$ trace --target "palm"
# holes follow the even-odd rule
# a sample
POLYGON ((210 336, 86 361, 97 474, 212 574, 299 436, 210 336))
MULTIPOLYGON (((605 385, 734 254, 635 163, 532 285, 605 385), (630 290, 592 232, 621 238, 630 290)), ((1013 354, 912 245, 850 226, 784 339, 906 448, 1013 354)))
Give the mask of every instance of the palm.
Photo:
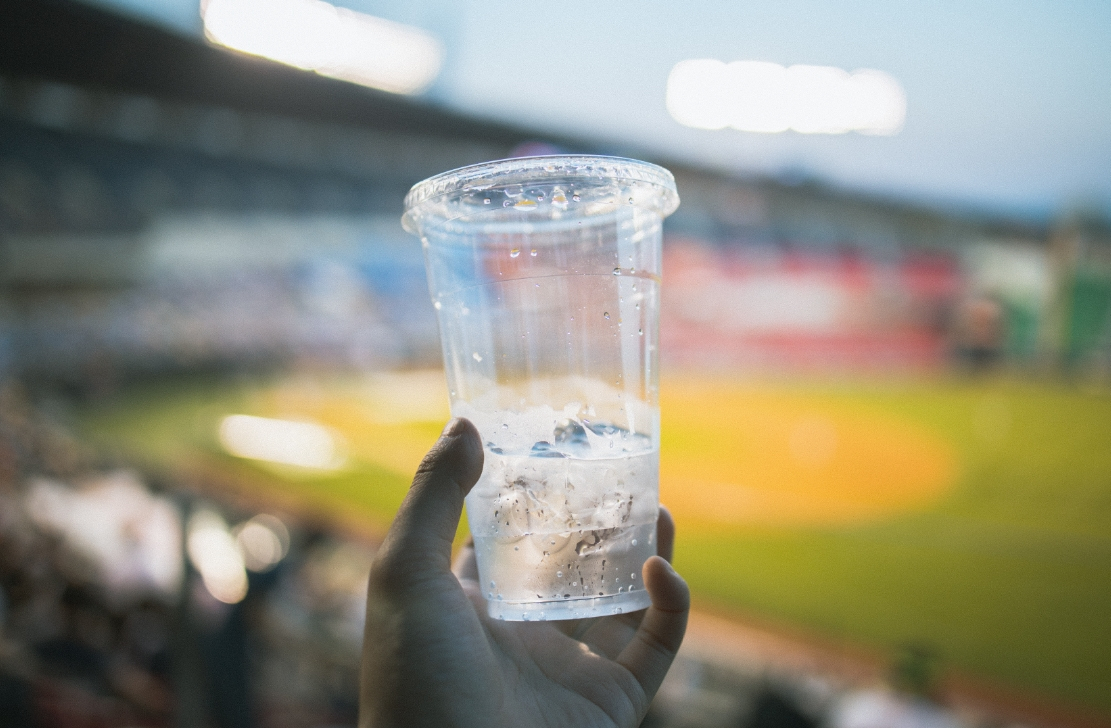
MULTIPOLYGON (((450 572, 445 561, 455 523, 446 522, 433 543, 415 543, 417 531, 404 504, 372 573, 363 661, 363 726, 412 725, 461 726, 542 726, 625 727, 638 725, 681 640, 688 598, 680 579, 659 559, 650 560, 644 570, 645 584, 654 601, 651 610, 596 619, 540 623, 505 622, 488 618, 478 579, 473 548, 465 547, 450 572)), ((670 517, 662 510, 658 528, 661 555, 670 559, 674 530, 670 517)))

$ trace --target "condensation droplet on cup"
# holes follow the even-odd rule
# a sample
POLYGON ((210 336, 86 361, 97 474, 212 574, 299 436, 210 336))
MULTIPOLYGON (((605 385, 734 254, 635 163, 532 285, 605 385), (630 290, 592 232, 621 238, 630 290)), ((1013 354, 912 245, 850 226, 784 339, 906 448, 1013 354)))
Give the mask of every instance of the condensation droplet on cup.
POLYGON ((510 200, 506 200, 502 202, 503 206, 504 207, 509 207, 512 203, 510 200))
POLYGON ((492 589, 496 589, 496 584, 494 581, 490 581, 490 588, 492 589))
POLYGON ((638 329, 638 334, 639 336, 643 336, 643 331, 642 329, 638 329))
POLYGON ((561 571, 557 571, 557 578, 562 578, 563 574, 563 572, 561 571))
POLYGON ((515 258, 519 256, 520 254, 520 250, 519 248, 515 248, 510 251, 510 256, 511 258, 515 258))
POLYGON ((632 545, 635 546, 637 545, 637 540, 635 539, 632 540, 632 545))
POLYGON ((436 310, 440 310, 442 307, 442 303, 439 301, 435 301, 434 300, 433 305, 436 310))
POLYGON ((580 201, 580 197, 577 193, 572 196, 572 200, 576 202, 580 201))
POLYGON ((538 253, 537 249, 534 248, 530 250, 530 256, 532 257, 536 257, 538 253))
POLYGON ((633 197, 629 197, 628 199, 628 203, 630 204, 634 204, 634 199, 633 197))
POLYGON ((619 267, 615 267, 612 272, 614 276, 617 276, 621 275, 621 270, 619 267))
POLYGON ((610 320, 610 315, 608 312, 604 312, 604 318, 608 320, 609 318, 610 320))
POLYGON ((477 352, 473 352, 472 354, 472 358, 477 362, 481 362, 483 361, 483 357, 479 354, 477 352))
POLYGON ((491 199, 489 198, 484 198, 483 202, 487 205, 491 204, 491 199))

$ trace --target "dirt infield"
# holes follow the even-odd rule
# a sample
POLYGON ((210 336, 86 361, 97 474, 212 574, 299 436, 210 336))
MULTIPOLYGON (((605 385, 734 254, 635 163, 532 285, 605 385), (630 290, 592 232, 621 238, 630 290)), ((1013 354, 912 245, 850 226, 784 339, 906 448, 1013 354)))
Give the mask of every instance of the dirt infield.
POLYGON ((665 423, 661 448, 661 498, 682 521, 736 525, 819 525, 856 523, 924 507, 942 497, 957 480, 957 458, 948 444, 917 425, 889 414, 823 403, 810 398, 707 381, 669 380, 663 391, 662 418, 665 423))

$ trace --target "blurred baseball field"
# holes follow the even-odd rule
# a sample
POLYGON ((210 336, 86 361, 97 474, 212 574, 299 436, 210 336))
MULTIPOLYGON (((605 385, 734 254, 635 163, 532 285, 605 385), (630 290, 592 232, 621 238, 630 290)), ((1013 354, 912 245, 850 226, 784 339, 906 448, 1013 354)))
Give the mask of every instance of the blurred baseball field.
MULTIPOLYGON (((828 383, 746 381, 692 375, 667 377, 662 383, 661 495, 680 527, 675 560, 703 609, 747 615, 884 651, 909 642, 928 647, 955 669, 1111 713, 1111 391, 1066 384, 992 379, 828 383)), ((109 403, 82 410, 81 427, 92 441, 156 472, 263 499, 382 532, 388 524, 416 467, 448 416, 441 372, 409 372, 350 379, 299 377, 237 383, 195 379, 135 387, 109 403), (219 425, 230 413, 315 422, 335 432, 343 463, 327 471, 232 457, 220 446, 219 425)))

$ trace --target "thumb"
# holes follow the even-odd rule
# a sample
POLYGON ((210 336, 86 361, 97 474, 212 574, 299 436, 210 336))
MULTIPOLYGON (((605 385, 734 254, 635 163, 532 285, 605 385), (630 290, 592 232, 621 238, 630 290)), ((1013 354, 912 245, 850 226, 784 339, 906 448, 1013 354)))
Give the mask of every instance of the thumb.
POLYGON ((397 588, 438 575, 450 575, 451 546, 459 523, 465 497, 480 476, 483 464, 483 451, 478 431, 470 421, 458 417, 447 424, 439 439, 423 459, 375 561, 373 576, 380 587, 397 588))

